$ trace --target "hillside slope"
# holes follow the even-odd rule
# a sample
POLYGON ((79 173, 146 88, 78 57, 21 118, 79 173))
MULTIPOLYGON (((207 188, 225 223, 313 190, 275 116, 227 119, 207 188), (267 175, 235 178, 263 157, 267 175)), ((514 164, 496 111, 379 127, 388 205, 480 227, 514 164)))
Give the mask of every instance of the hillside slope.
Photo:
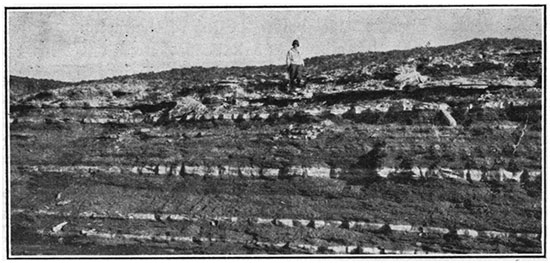
POLYGON ((78 83, 41 82, 29 86, 15 78, 9 118, 11 238, 12 252, 17 255, 224 254, 399 254, 426 255, 488 254, 541 255, 543 243, 542 183, 543 119, 541 71, 542 50, 540 40, 477 39, 455 45, 402 51, 372 52, 318 57, 307 59, 307 83, 295 90, 288 90, 283 66, 175 69, 156 73, 145 73, 78 83))

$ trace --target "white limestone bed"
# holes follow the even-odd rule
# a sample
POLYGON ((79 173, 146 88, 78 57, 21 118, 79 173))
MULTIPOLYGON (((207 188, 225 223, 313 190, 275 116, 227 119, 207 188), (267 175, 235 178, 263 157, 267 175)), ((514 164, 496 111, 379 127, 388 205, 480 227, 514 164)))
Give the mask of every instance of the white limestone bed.
MULTIPOLYGON (((330 167, 325 164, 320 164, 309 166, 289 166, 281 169, 276 168, 252 166, 210 165, 190 165, 183 163, 173 163, 171 164, 154 164, 128 167, 120 166, 58 166, 54 165, 36 166, 17 166, 20 170, 25 171, 67 173, 75 173, 84 175, 99 172, 115 174, 129 173, 139 175, 162 176, 204 176, 224 178, 236 177, 257 178, 302 177, 333 179, 339 178, 347 172, 343 169, 335 167, 330 167)), ((398 169, 391 167, 383 167, 373 171, 380 177, 389 179, 406 177, 413 179, 431 178, 436 179, 448 178, 460 181, 470 181, 474 182, 487 181, 509 181, 522 182, 522 180, 532 181, 541 177, 542 172, 538 170, 524 170, 512 172, 502 168, 495 170, 463 169, 413 167, 412 169, 398 169)), ((363 171, 372 172, 367 170, 363 171)))
MULTIPOLYGON (((456 122, 450 113, 451 107, 444 103, 425 102, 408 99, 394 100, 396 101, 369 102, 351 105, 337 104, 326 108, 322 108, 315 106, 301 110, 283 109, 276 112, 256 111, 234 112, 230 111, 224 112, 211 112, 191 113, 167 119, 166 121, 181 122, 233 121, 237 122, 248 121, 256 121, 277 120, 283 118, 288 119, 297 116, 303 117, 342 116, 349 118, 360 117, 366 114, 411 112, 414 111, 431 111, 443 113, 447 121, 447 126, 456 126, 456 122)), ((136 116, 131 112, 126 112, 115 117, 105 117, 101 116, 71 119, 74 122, 80 122, 86 124, 96 124, 119 123, 123 124, 154 123, 158 122, 161 118, 153 113, 151 116, 136 116)), ((521 99, 523 100, 503 101, 480 101, 475 105, 471 105, 470 109, 494 109, 505 110, 514 107, 526 107, 537 106, 541 104, 540 99, 521 99)), ((43 123, 47 120, 57 122, 65 122, 65 119, 61 119, 37 117, 10 117, 10 123, 43 123)))
MULTIPOLYGON (((125 215, 118 213, 114 214, 105 214, 88 211, 81 212, 77 214, 69 212, 62 213, 57 211, 45 210, 32 211, 23 209, 14 209, 11 214, 16 214, 20 213, 56 216, 105 219, 141 220, 152 221, 190 221, 197 222, 202 220, 206 220, 212 222, 226 222, 233 223, 242 222, 253 223, 259 225, 271 225, 283 227, 308 227, 316 229, 326 228, 324 227, 339 228, 360 231, 369 231, 374 232, 387 229, 397 232, 419 234, 437 234, 441 235, 448 234, 452 231, 446 228, 433 226, 418 226, 407 224, 397 224, 377 223, 360 221, 340 220, 302 219, 280 218, 241 218, 233 216, 207 217, 199 218, 181 214, 130 213, 125 215)), ((525 238, 533 240, 537 240, 541 238, 540 234, 534 233, 516 233, 488 230, 456 229, 456 235, 472 238, 477 238, 481 237, 494 239, 519 238, 525 238)))
POLYGON ((309 253, 322 253, 331 252, 335 254, 371 254, 382 255, 386 254, 393 255, 428 255, 453 254, 442 252, 430 252, 419 249, 407 249, 403 250, 387 249, 380 247, 359 246, 355 245, 349 246, 338 245, 334 246, 322 246, 293 242, 271 242, 253 241, 225 238, 202 237, 190 236, 173 236, 149 234, 131 234, 108 232, 102 232, 91 229, 83 229, 77 232, 53 231, 42 229, 37 231, 38 234, 56 237, 65 237, 77 235, 85 236, 90 238, 105 239, 111 240, 111 242, 125 244, 136 241, 142 244, 142 242, 150 242, 165 243, 169 242, 190 243, 197 243, 218 242, 239 244, 248 245, 253 245, 266 248, 273 248, 277 249, 288 248, 293 250, 302 251, 309 253))

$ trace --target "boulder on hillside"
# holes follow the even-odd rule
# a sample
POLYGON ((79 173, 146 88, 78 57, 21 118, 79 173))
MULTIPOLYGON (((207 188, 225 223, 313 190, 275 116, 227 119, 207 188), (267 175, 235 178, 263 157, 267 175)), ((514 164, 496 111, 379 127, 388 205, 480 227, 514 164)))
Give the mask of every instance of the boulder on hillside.
POLYGON ((450 107, 446 104, 445 103, 441 103, 440 105, 439 103, 439 109, 442 116, 447 126, 453 127, 457 126, 457 122, 451 114, 449 110, 450 107))
POLYGON ((394 78, 395 85, 401 90, 406 86, 417 86, 422 83, 427 82, 428 78, 429 77, 423 76, 418 72, 416 71, 416 67, 414 66, 407 66, 403 65, 395 70, 395 72, 399 74, 394 78))
POLYGON ((201 114, 206 112, 207 108, 200 102, 190 96, 179 98, 175 101, 176 105, 172 109, 168 111, 168 120, 175 120, 180 118, 191 113, 197 114, 201 114))

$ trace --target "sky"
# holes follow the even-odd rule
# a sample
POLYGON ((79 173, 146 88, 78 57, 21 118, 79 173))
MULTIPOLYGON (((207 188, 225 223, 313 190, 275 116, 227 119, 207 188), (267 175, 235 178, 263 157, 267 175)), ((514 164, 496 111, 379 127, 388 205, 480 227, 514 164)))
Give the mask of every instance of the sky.
POLYGON ((10 75, 70 81, 101 79, 105 77, 196 66, 215 67, 279 64, 285 64, 285 56, 294 38, 300 41, 300 50, 304 57, 345 53, 407 49, 423 46, 428 42, 433 46, 453 44, 476 38, 524 38, 541 40, 543 36, 543 13, 541 7, 508 8, 317 8, 189 9, 176 9, 22 10, 8 10, 8 67, 10 75))

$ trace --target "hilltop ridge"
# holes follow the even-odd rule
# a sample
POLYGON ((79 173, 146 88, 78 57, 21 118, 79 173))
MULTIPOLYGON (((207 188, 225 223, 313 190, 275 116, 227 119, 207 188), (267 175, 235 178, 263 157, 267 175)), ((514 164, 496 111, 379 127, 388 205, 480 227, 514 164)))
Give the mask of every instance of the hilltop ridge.
MULTIPOLYGON (((492 38, 476 39, 450 45, 431 47, 419 47, 407 50, 394 50, 383 52, 363 52, 348 54, 339 54, 318 56, 305 59, 308 77, 314 79, 320 75, 327 75, 342 82, 358 82, 371 79, 384 78, 388 79, 395 75, 396 68, 413 60, 419 64, 419 72, 424 75, 436 78, 460 75, 466 71, 471 75, 491 71, 496 72, 500 75, 509 75, 523 77, 540 78, 541 70, 540 57, 542 46, 542 41, 527 39, 502 39, 492 38)), ((216 81, 232 77, 252 79, 258 76, 266 78, 284 79, 285 70, 283 65, 266 65, 262 66, 228 67, 224 68, 212 67, 207 68, 201 67, 177 68, 165 71, 155 72, 146 72, 128 75, 108 77, 103 79, 75 82, 65 82, 47 79, 37 79, 10 75, 10 99, 20 96, 65 86, 93 83, 122 82, 130 80, 143 80, 149 82, 149 85, 164 88, 168 91, 176 92, 194 85, 215 84, 216 81)))

